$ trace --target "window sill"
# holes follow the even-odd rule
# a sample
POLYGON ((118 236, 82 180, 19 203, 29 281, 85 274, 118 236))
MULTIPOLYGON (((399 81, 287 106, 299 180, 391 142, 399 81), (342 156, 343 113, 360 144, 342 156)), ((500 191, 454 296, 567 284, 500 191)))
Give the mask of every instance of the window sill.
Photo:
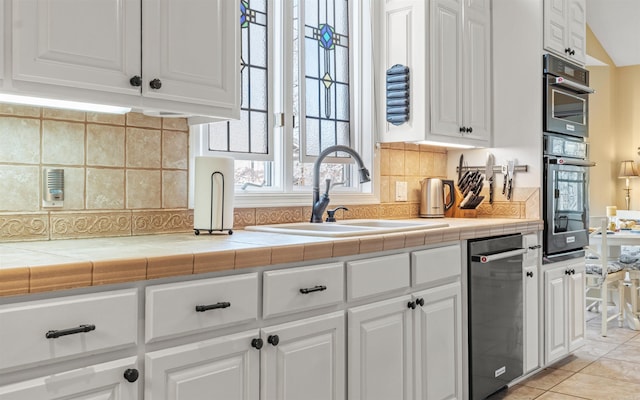
MULTIPOLYGON (((236 193, 234 199, 234 207, 239 208, 266 207, 286 207, 305 206, 312 207, 312 193, 288 194, 259 192, 257 189, 255 192, 243 194, 236 193)), ((330 193, 331 205, 338 205, 361 204, 380 204, 379 198, 372 194, 352 193, 330 193)))

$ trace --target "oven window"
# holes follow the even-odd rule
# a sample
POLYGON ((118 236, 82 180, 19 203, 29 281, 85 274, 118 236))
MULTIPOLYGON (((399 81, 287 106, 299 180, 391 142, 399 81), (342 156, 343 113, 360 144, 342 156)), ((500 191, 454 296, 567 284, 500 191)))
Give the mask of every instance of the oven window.
POLYGON ((577 124, 585 125, 586 112, 585 108, 586 100, 580 97, 556 90, 552 90, 552 114, 553 118, 560 119, 569 122, 577 124))
POLYGON ((554 233, 559 233, 583 230, 587 228, 585 219, 587 206, 585 193, 587 184, 586 177, 586 173, 578 170, 566 170, 561 166, 559 170, 554 171, 554 210, 553 221, 554 233))

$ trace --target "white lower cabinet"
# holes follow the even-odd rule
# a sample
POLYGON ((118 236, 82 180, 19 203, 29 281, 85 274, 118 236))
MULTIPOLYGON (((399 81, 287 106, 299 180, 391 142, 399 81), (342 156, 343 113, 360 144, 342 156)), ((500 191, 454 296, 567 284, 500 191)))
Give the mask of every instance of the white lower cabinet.
POLYGON ((407 295, 354 308, 348 310, 348 400, 408 400, 413 398, 411 381, 413 373, 413 315, 408 305, 412 300, 411 296, 407 295))
POLYGON ((259 400, 259 374, 260 352, 254 346, 259 334, 258 329, 252 330, 208 340, 148 353, 145 358, 145 400, 202 400, 204 393, 210 399, 241 400, 259 400))
POLYGON ((262 329, 261 336, 265 344, 260 352, 261 362, 261 400, 283 400, 294 399, 317 400, 345 400, 345 369, 346 361, 345 338, 345 313, 341 311, 316 317, 269 327, 262 329))
POLYGON ((349 400, 419 399, 423 400, 462 399, 462 349, 461 286, 459 282, 449 284, 392 299, 350 309, 348 313, 348 361, 349 400))
POLYGON ((530 266, 523 269, 524 273, 523 291, 524 305, 524 373, 530 372, 539 366, 539 308, 538 303, 539 299, 538 280, 538 266, 530 266))
POLYGON ((146 357, 146 375, 145 400, 201 400, 204 393, 211 399, 239 400, 249 400, 266 399, 270 400, 301 399, 345 400, 345 324, 344 311, 254 330, 148 353, 146 357))
POLYGON ((412 300, 417 305, 414 317, 414 375, 415 399, 426 400, 462 399, 463 384, 462 379, 462 320, 461 285, 459 281, 439 287, 415 293, 412 300))
POLYGON ((103 400, 107 399, 128 400, 137 400, 139 379, 138 365, 136 356, 128 358, 69 371, 5 386, 0 387, 0 399, 5 400, 86 400, 103 400))
POLYGON ((584 343, 585 331, 584 307, 585 301, 585 271, 584 258, 577 261, 562 262, 555 266, 544 272, 545 299, 545 364, 549 364, 563 357, 577 349, 584 343))

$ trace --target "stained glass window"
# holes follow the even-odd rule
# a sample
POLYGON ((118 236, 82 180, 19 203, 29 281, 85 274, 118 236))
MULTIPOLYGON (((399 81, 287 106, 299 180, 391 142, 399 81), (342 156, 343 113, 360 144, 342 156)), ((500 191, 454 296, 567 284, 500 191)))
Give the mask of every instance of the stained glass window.
POLYGON ((269 90, 268 67, 268 35, 267 0, 240 0, 241 58, 240 62, 241 72, 241 120, 209 124, 209 150, 244 153, 265 154, 269 153, 268 132, 269 127, 268 118, 268 97, 269 90))
POLYGON ((294 40, 298 56, 294 58, 294 71, 298 66, 298 58, 300 59, 304 89, 304 96, 298 99, 299 112, 304 117, 301 121, 304 131, 299 133, 300 139, 300 146, 304 148, 304 156, 317 156, 321 151, 329 146, 338 144, 350 146, 349 60, 349 7, 348 0, 298 0, 298 7, 303 7, 300 18, 302 23, 297 25, 303 29, 302 40, 294 40))

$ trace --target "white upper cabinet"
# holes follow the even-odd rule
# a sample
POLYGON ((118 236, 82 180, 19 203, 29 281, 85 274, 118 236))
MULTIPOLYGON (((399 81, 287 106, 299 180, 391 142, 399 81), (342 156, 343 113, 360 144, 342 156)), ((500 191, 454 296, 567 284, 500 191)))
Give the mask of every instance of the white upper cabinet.
POLYGON ((574 62, 584 65, 586 60, 586 0, 544 0, 544 48, 574 62))
POLYGON ((133 107, 139 111, 165 112, 234 118, 239 118, 240 87, 239 82, 239 8, 237 3, 223 0, 193 0, 186 2, 167 0, 103 0, 96 1, 15 0, 12 4, 12 39, 12 48, 4 53, 12 58, 11 85, 6 89, 14 93, 133 107))
POLYGON ((141 6, 139 1, 119 0, 81 1, 30 0, 13 1, 13 80, 49 84, 93 90, 134 95, 139 95, 140 89, 129 84, 129 79, 140 74, 141 68, 140 20, 141 6))
POLYGON ((431 4, 431 63, 432 67, 431 84, 431 135, 430 140, 481 146, 490 146, 491 112, 491 55, 490 46, 491 12, 489 0, 433 0, 431 4))
POLYGON ((428 48, 426 16, 427 3, 423 0, 392 0, 378 3, 384 6, 379 20, 380 30, 380 40, 383 44, 380 48, 381 54, 379 79, 380 97, 382 101, 379 123, 382 141, 417 141, 424 140, 426 132, 429 126, 429 114, 425 108, 428 101, 429 67, 427 62, 428 54, 428 48), (409 120, 401 125, 395 125, 386 121, 386 70, 398 64, 409 67, 410 84, 409 91, 409 120))
POLYGON ((147 97, 199 104, 232 109, 239 101, 240 96, 239 73, 240 64, 239 43, 235 37, 239 35, 239 3, 227 0, 192 0, 185 2, 170 0, 144 1, 142 25, 142 94, 147 97), (154 90, 154 83, 162 86, 154 90))
POLYGON ((381 33, 377 39, 380 44, 379 76, 380 132, 379 139, 384 142, 403 141, 429 141, 485 147, 490 146, 492 105, 491 88, 491 0, 433 0, 429 2, 404 0, 381 1, 378 21, 381 33), (409 121, 396 126, 386 122, 386 70, 397 63, 408 66, 410 71, 409 90, 409 121))

